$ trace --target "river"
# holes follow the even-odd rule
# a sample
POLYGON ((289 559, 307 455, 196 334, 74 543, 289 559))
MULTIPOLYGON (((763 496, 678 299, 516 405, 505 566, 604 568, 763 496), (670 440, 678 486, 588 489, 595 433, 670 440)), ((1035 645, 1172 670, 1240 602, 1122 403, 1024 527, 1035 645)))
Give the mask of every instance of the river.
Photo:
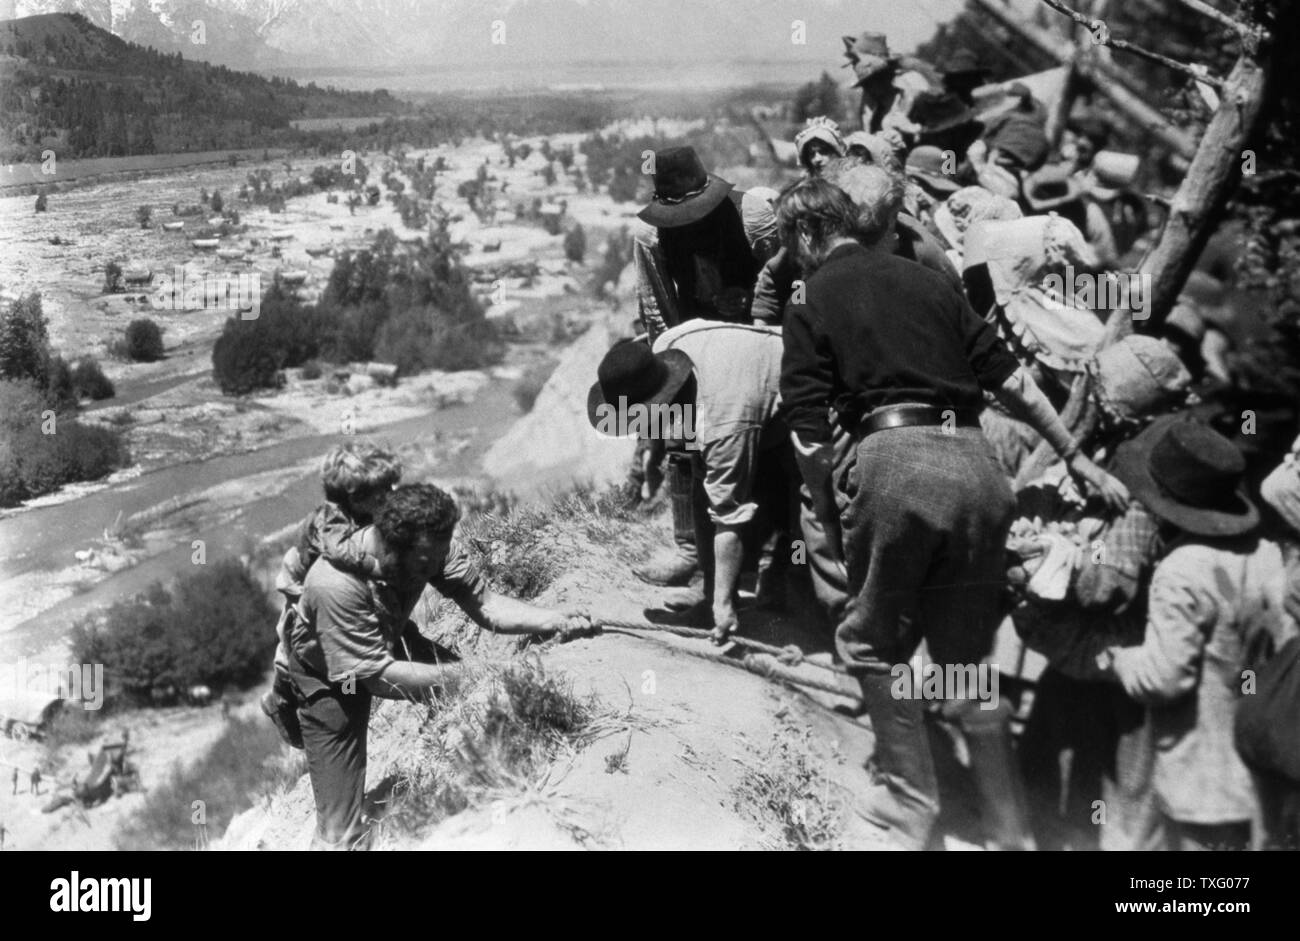
MULTIPOLYGON (((303 518, 322 498, 315 460, 344 436, 331 434, 297 438, 254 451, 166 467, 120 483, 73 501, 31 510, 0 521, 0 579, 67 567, 75 550, 95 544, 115 521, 172 499, 183 500, 214 486, 282 468, 303 465, 301 481, 271 495, 248 501, 230 518, 193 533, 192 539, 203 538, 208 561, 245 552, 251 544, 303 518)), ((448 437, 470 435, 470 445, 439 464, 438 477, 447 480, 479 475, 483 453, 518 417, 509 382, 497 380, 485 385, 473 401, 378 427, 364 436, 383 438, 395 445, 439 432, 448 437)), ((139 592, 156 580, 166 581, 192 568, 190 540, 179 541, 176 550, 144 559, 139 565, 108 575, 84 592, 57 603, 5 633, 5 647, 20 647, 23 654, 32 653, 61 637, 71 623, 93 609, 139 592)))

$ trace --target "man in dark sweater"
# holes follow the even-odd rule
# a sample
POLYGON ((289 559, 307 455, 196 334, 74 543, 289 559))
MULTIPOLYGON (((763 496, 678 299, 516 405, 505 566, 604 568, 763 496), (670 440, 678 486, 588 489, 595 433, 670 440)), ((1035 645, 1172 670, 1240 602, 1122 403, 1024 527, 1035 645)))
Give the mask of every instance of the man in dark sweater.
MULTIPOLYGON (((1012 492, 979 428, 978 416, 986 390, 1042 434, 1080 477, 1112 504, 1124 505, 1127 491, 1083 454, 1045 397, 992 329, 940 275, 891 253, 903 185, 882 171, 875 196, 853 202, 837 187, 820 180, 801 181, 783 194, 777 211, 782 240, 797 251, 807 277, 805 303, 787 306, 781 386, 784 411, 819 518, 841 530, 849 598, 835 633, 838 653, 859 678, 877 741, 870 767, 873 780, 860 812, 904 846, 925 847, 938 812, 938 788, 922 722, 924 706, 918 699, 897 696, 895 681, 924 638, 935 664, 975 668, 986 661, 1000 617, 999 601, 1005 578, 1004 547, 1014 508, 1012 492), (835 460, 832 422, 852 440, 835 460)), ((1031 846, 1023 792, 1011 749, 1007 705, 957 698, 944 689, 945 711, 962 724, 992 843, 1009 848, 1031 846)))

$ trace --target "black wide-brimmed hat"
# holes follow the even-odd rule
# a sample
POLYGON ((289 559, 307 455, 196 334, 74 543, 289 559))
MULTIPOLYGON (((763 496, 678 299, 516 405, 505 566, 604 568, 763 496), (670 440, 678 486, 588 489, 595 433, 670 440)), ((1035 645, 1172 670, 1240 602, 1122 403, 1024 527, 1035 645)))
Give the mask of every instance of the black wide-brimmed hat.
POLYGON ((1132 496, 1158 517, 1191 534, 1216 537, 1243 535, 1254 529, 1259 521, 1259 511, 1246 495, 1244 486, 1245 458, 1230 440, 1207 426, 1180 414, 1157 419, 1144 431, 1117 449, 1114 473, 1129 489, 1132 496))
POLYGON ((725 199, 732 188, 732 184, 711 173, 707 172, 693 147, 684 146, 659 150, 654 155, 654 181, 655 191, 651 203, 638 213, 639 218, 658 228, 672 228, 691 224, 704 218, 725 199))
POLYGON ((633 405, 657 405, 671 402, 693 371, 693 363, 689 356, 680 350, 670 349, 656 355, 644 341, 626 339, 612 347, 599 365, 597 382, 590 388, 587 405, 589 423, 603 434, 609 426, 609 408, 620 409, 633 405))

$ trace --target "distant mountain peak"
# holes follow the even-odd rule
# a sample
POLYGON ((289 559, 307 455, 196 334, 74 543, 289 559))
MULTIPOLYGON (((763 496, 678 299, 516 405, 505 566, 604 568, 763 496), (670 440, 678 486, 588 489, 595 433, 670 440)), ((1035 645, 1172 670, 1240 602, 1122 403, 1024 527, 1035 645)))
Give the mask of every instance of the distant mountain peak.
POLYGON ((834 63, 840 52, 839 36, 871 28, 887 32, 894 49, 907 50, 933 33, 936 17, 954 15, 965 0, 927 0, 926 9, 892 0, 807 0, 797 5, 785 0, 509 0, 13 0, 16 16, 74 11, 121 37, 168 52, 239 68, 314 67, 334 71, 458 65, 490 66, 499 60, 507 68, 627 59, 644 61, 725 62, 745 59, 834 63), (203 20, 207 44, 199 47, 189 41, 195 20, 203 20), (505 23, 505 43, 493 42, 493 21, 505 23), (802 23, 807 39, 801 44, 792 39, 794 20, 802 23))

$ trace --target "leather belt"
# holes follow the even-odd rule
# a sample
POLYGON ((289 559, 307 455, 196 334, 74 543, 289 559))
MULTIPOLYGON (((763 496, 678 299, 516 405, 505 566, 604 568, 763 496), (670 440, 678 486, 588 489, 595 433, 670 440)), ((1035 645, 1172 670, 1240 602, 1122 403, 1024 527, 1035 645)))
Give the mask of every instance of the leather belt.
POLYGON ((857 428, 857 437, 863 437, 879 431, 896 428, 922 426, 979 427, 978 412, 974 410, 935 406, 917 403, 904 403, 877 408, 860 422, 857 428))

